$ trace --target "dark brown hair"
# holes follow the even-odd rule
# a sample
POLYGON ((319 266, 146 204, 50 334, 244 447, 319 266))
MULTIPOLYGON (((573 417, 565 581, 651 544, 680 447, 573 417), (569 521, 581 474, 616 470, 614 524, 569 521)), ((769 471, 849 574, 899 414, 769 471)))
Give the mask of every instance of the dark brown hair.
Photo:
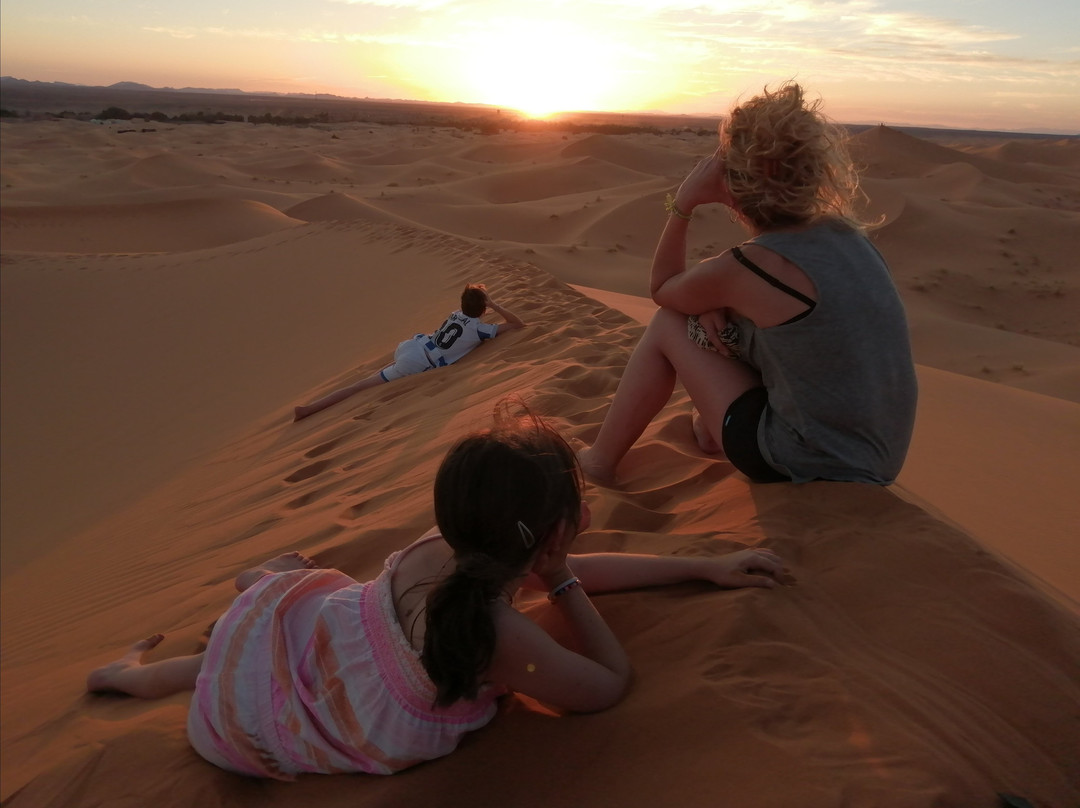
POLYGON ((427 595, 426 630, 421 660, 437 689, 436 706, 446 706, 460 699, 474 699, 493 655, 496 639, 492 608, 508 582, 526 572, 544 541, 564 522, 576 528, 580 518, 581 478, 575 455, 560 435, 539 419, 530 415, 520 418, 501 418, 493 429, 468 436, 452 447, 438 470, 434 487, 435 517, 442 535, 454 551, 455 570, 427 595))
POLYGON ((487 307, 487 298, 485 290, 477 285, 468 284, 464 289, 461 296, 461 309, 462 313, 469 317, 477 318, 483 315, 487 307))

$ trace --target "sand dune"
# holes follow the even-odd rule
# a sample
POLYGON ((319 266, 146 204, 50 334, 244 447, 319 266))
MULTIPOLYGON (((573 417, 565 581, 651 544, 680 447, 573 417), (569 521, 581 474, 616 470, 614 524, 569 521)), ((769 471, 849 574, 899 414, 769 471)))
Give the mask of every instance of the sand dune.
POLYGON ((286 209, 284 213, 291 218, 307 222, 328 221, 337 221, 406 222, 401 219, 347 193, 339 193, 332 191, 327 194, 304 201, 286 209))
POLYGON ((527 169, 505 172, 497 177, 487 178, 458 183, 457 187, 466 192, 472 191, 476 198, 496 204, 527 202, 555 197, 586 193, 650 179, 648 174, 623 168, 591 157, 562 161, 555 167, 541 164, 527 169))
POLYGON ((983 153, 992 158, 1014 162, 1039 164, 1072 168, 1080 168, 1080 148, 1075 139, 1063 139, 1037 143, 1023 143, 1016 141, 1007 141, 988 148, 983 153))
POLYGON ((853 137, 852 154, 860 160, 868 176, 910 176, 957 163, 964 164, 988 176, 1014 183, 1040 182, 1057 183, 1061 178, 1050 166, 1075 165, 1075 155, 1068 154, 1076 148, 1070 144, 1063 143, 1052 163, 1044 164, 1042 155, 1050 152, 1021 144, 1015 144, 1031 160, 1018 160, 1015 156, 997 160, 1010 152, 984 153, 963 151, 941 144, 921 139, 881 125, 853 137), (1027 165, 1016 165, 1021 162, 1027 165))
MULTIPOLYGON (((760 544, 783 553, 800 583, 785 590, 720 592, 692 586, 598 597, 598 606, 629 649, 637 675, 628 700, 602 714, 558 719, 517 698, 452 756, 395 777, 311 777, 289 786, 253 782, 213 769, 185 744, 186 696, 153 703, 83 695, 84 673, 154 630, 169 634, 154 658, 189 652, 230 599, 233 575, 268 555, 298 549, 361 579, 432 523, 430 483, 441 454, 464 431, 486 425, 495 399, 517 393, 572 437, 592 440, 652 303, 643 297, 664 194, 712 143, 694 134, 478 136, 456 130, 358 125, 302 129, 243 125, 166 127, 152 133, 48 122, 2 125, 2 340, 3 544, 0 797, 6 806, 157 805, 548 805, 568 798, 587 806, 995 806, 997 791, 1022 795, 1041 808, 1079 803, 1080 575, 1074 483, 1080 473, 1080 341, 1075 319, 1080 178, 1074 140, 1018 145, 924 143, 884 129, 862 135, 871 208, 886 216, 875 238, 892 265, 910 313, 922 394, 915 443, 900 483, 888 489, 846 484, 755 486, 694 448, 687 397, 680 391, 628 457, 619 489, 591 488, 594 523, 581 548, 707 555, 760 544), (465 281, 481 281, 530 325, 474 352, 451 370, 409 377, 292 425, 291 406, 380 368, 400 337, 437 325, 465 281)), ((739 241, 742 233, 719 210, 701 212, 690 246, 702 258, 739 241)))
POLYGON ((8 249, 35 252, 61 252, 87 254, 153 252, 177 252, 225 245, 295 226, 300 223, 263 203, 249 200, 225 199, 195 199, 171 202, 88 206, 11 207, 0 210, 0 236, 8 249))
POLYGON ((104 175, 96 181, 103 187, 115 192, 127 183, 133 190, 142 187, 158 188, 163 187, 181 187, 195 185, 216 185, 237 177, 224 161, 209 160, 204 157, 192 157, 167 154, 152 154, 133 163, 116 172, 104 175))
POLYGON ((692 165, 687 165, 687 160, 655 136, 644 136, 635 141, 624 137, 607 135, 587 135, 562 149, 562 157, 590 156, 600 161, 651 174, 669 176, 677 181, 681 180, 692 165))
POLYGON ((287 152, 266 157, 260 156, 250 160, 241 161, 237 165, 253 173, 258 176, 289 180, 318 181, 333 181, 347 178, 351 169, 340 161, 303 149, 294 149, 287 152))
POLYGON ((470 137, 459 153, 460 158, 477 163, 489 163, 504 164, 546 162, 557 158, 567 145, 565 140, 544 135, 521 138, 517 137, 510 142, 504 141, 492 142, 492 138, 484 138, 478 143, 470 137))

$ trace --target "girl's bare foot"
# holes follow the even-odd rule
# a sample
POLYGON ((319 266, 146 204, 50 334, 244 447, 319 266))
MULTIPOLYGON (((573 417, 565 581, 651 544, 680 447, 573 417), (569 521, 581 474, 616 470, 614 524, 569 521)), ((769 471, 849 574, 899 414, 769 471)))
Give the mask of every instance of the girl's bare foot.
POLYGON ((142 658, 143 654, 159 645, 164 638, 163 634, 158 633, 133 644, 125 655, 119 659, 93 671, 87 676, 86 687, 88 692, 128 692, 119 686, 118 680, 125 671, 142 665, 142 658))
POLYGON ((591 482, 610 487, 614 485, 615 481, 614 469, 598 462, 593 456, 593 448, 584 448, 576 452, 579 465, 584 476, 591 482))
POLYGON ((235 583, 236 589, 241 592, 245 591, 267 574, 296 570, 317 568, 318 564, 313 560, 297 552, 292 552, 283 554, 267 561, 260 565, 249 569, 237 576, 235 583))

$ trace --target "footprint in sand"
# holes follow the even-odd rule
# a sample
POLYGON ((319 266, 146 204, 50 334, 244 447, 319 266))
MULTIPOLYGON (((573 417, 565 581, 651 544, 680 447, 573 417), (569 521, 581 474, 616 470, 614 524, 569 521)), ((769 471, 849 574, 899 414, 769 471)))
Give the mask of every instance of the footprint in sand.
POLYGON ((304 494, 286 503, 282 507, 286 510, 297 510, 310 504, 314 501, 320 498, 322 492, 318 491, 312 491, 304 494))
POLYGON ((301 468, 285 478, 284 482, 294 483, 309 479, 317 475, 326 469, 331 463, 331 459, 327 459, 315 462, 301 468))
POLYGON ((365 500, 352 505, 346 508, 336 515, 337 521, 349 524, 356 522, 368 509, 369 501, 365 500))
POLYGON ((310 449, 304 453, 304 457, 309 458, 313 458, 326 453, 340 444, 341 440, 340 438, 326 441, 310 449))

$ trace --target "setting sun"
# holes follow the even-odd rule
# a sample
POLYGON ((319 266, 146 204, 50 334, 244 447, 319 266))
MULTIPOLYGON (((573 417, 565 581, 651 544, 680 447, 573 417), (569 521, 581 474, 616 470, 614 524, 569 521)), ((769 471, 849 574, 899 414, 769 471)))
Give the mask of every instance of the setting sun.
POLYGON ((620 87, 616 51, 613 46, 566 24, 521 19, 501 21, 470 38, 466 45, 462 81, 471 91, 466 94, 482 103, 510 107, 533 117, 543 117, 558 111, 613 108, 625 93, 625 87, 620 87))

